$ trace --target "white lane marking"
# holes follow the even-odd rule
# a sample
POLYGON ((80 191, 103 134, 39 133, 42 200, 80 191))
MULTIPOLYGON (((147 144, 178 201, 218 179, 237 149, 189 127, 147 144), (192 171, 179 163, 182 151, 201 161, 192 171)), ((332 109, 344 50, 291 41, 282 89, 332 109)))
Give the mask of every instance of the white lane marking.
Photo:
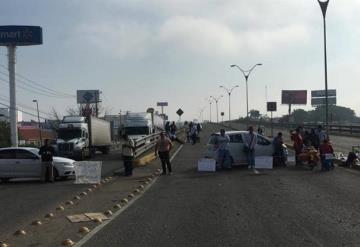
MULTIPOLYGON (((140 195, 136 197, 120 209, 107 221, 106 221, 100 225, 95 228, 83 238, 74 245, 74 247, 80 247, 82 246, 96 234, 108 224, 123 212, 140 198, 144 195, 147 190, 151 188, 158 178, 159 177, 155 177, 152 181, 143 191, 140 195)), ((172 161, 180 151, 182 149, 183 145, 183 143, 176 151, 172 157, 171 157, 170 161, 172 161)))

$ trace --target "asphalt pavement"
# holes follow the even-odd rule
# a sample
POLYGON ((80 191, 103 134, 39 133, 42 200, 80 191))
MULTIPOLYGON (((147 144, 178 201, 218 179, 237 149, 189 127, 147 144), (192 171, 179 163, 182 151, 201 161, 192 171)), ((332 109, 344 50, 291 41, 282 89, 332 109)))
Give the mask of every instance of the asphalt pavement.
POLYGON ((199 173, 196 169, 197 160, 204 154, 207 135, 219 127, 212 126, 201 133, 202 144, 186 144, 173 162, 174 176, 160 176, 150 189, 124 212, 114 219, 88 241, 84 246, 203 246, 285 246, 360 246, 360 212, 358 208, 360 197, 358 190, 360 186, 360 172, 339 167, 330 172, 311 171, 302 167, 289 167, 263 171, 258 174, 242 168, 212 173, 199 173))

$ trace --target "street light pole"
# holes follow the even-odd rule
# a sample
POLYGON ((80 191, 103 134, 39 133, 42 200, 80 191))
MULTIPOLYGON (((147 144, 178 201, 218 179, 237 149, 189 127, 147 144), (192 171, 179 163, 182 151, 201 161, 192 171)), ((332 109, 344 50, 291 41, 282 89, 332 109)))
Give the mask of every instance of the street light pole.
POLYGON ((231 101, 230 97, 231 99, 231 94, 234 89, 240 86, 238 85, 236 85, 231 88, 232 89, 227 89, 227 88, 221 85, 219 87, 224 89, 228 94, 229 98, 229 121, 231 121, 231 101))
POLYGON ((39 111, 38 102, 37 100, 33 100, 34 103, 36 103, 37 109, 38 125, 39 130, 40 146, 42 146, 42 134, 41 130, 40 123, 39 111))
POLYGON ((218 101, 219 101, 222 96, 223 98, 223 95, 222 95, 218 97, 211 96, 211 98, 213 98, 216 103, 217 118, 217 124, 219 122, 218 115, 219 117, 218 110, 218 101))
POLYGON ((212 100, 210 95, 210 99, 206 99, 208 98, 204 99, 209 102, 209 120, 211 124, 211 114, 212 116, 211 106, 213 101, 212 100))
POLYGON ((329 0, 323 1, 318 0, 319 3, 322 11, 323 16, 323 20, 324 38, 324 56, 325 76, 325 113, 326 129, 326 133, 328 138, 329 138, 329 134, 328 117, 328 87, 327 68, 327 55, 326 28, 326 13, 329 2, 329 0))
POLYGON ((248 70, 244 70, 237 65, 234 64, 230 66, 231 68, 235 67, 239 69, 241 71, 245 78, 246 82, 246 103, 247 113, 246 117, 248 120, 249 115, 248 98, 248 79, 251 73, 256 66, 261 66, 262 64, 263 63, 259 63, 257 64, 256 64, 248 70))

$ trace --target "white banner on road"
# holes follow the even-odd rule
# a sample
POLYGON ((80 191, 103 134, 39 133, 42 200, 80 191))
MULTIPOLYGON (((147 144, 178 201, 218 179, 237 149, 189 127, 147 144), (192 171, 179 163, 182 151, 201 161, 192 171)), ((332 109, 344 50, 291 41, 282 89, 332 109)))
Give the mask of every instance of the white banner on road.
POLYGON ((255 157, 255 168, 258 169, 272 169, 273 167, 273 157, 271 156, 259 156, 255 157))
POLYGON ((75 179, 75 184, 95 184, 100 183, 101 177, 101 173, 102 161, 81 161, 79 162, 75 162, 74 165, 76 180, 75 179))

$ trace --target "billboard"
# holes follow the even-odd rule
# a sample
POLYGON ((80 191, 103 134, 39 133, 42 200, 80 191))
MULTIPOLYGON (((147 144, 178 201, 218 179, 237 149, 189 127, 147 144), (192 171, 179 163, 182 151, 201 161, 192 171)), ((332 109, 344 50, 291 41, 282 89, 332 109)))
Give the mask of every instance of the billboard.
POLYGON ((95 103, 99 102, 99 90, 77 90, 77 103, 80 104, 86 104, 95 103))
MULTIPOLYGON (((325 103, 325 98, 312 98, 311 101, 311 105, 314 106, 325 105, 326 101, 325 103)), ((336 105, 337 103, 336 97, 329 97, 328 100, 328 104, 331 105, 336 105)))
POLYGON ((0 26, 0 45, 3 46, 7 46, 12 45, 16 46, 39 45, 43 43, 42 36, 42 28, 38 26, 19 26, 11 25, 9 26, 0 26))
MULTIPOLYGON (((325 90, 313 90, 315 91, 311 91, 311 97, 314 98, 319 98, 326 97, 325 94, 325 90)), ((328 97, 336 97, 336 89, 328 89, 328 97)))
POLYGON ((305 105, 307 104, 307 90, 282 90, 282 104, 286 104, 305 105))
POLYGON ((157 106, 168 106, 168 102, 157 102, 157 106))

